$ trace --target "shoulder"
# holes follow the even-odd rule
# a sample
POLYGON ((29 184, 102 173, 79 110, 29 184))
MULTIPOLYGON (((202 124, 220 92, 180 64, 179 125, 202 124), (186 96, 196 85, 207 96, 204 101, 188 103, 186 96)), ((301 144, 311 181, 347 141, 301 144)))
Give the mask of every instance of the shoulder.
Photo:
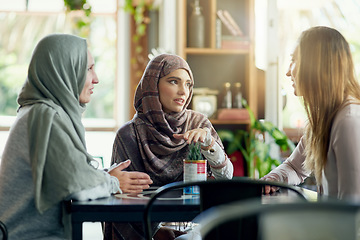
POLYGON ((355 103, 347 105, 343 108, 337 113, 333 123, 332 130, 332 134, 340 134, 351 133, 351 131, 354 135, 356 132, 360 131, 360 104, 353 104, 355 103))
POLYGON ((207 116, 199 112, 197 112, 193 110, 187 109, 189 110, 185 110, 187 111, 187 115, 188 119, 192 120, 196 120, 195 119, 201 122, 205 122, 210 123, 210 121, 207 116))
POLYGON ((346 106, 340 110, 339 111, 336 116, 334 120, 334 125, 344 123, 350 123, 354 122, 360 125, 360 120, 359 122, 360 114, 360 104, 357 104, 353 103, 346 106))
POLYGON ((115 141, 115 145, 128 145, 135 144, 136 142, 136 140, 134 122, 131 120, 121 126, 118 130, 116 134, 115 141))
POLYGON ((16 124, 18 122, 26 122, 28 118, 30 110, 32 109, 32 106, 24 106, 26 107, 21 107, 18 111, 16 119, 14 124, 16 124))
POLYGON ((134 129, 134 124, 132 120, 131 120, 127 122, 120 127, 117 131, 117 135, 130 134, 128 133, 134 129))

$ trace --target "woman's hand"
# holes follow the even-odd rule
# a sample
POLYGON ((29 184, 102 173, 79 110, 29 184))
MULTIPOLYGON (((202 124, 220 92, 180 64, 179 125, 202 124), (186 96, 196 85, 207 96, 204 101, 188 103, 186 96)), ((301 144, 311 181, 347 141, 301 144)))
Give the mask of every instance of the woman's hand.
POLYGON ((139 193, 143 191, 144 189, 148 189, 150 187, 149 185, 153 183, 148 174, 141 172, 136 172, 132 171, 128 172, 123 170, 128 167, 131 163, 130 159, 125 161, 126 162, 121 162, 118 166, 112 169, 109 173, 111 176, 115 176, 119 180, 120 184, 120 189, 125 193, 139 193))
POLYGON ((212 136, 211 135, 210 129, 209 129, 205 127, 204 129, 199 128, 197 129, 190 130, 186 132, 183 134, 173 134, 173 137, 177 139, 185 139, 188 144, 200 142, 201 148, 204 150, 208 150, 213 146, 215 142, 212 136))
POLYGON ((207 133, 206 129, 196 128, 198 129, 193 129, 188 131, 183 134, 173 134, 173 137, 177 139, 185 139, 188 144, 200 142, 204 142, 207 135, 207 133))
MULTIPOLYGON (((264 188, 263 193, 263 194, 267 194, 265 195, 270 194, 276 192, 278 189, 278 187, 266 185, 264 188)), ((271 181, 275 181, 272 177, 266 176, 263 177, 259 180, 271 181)))

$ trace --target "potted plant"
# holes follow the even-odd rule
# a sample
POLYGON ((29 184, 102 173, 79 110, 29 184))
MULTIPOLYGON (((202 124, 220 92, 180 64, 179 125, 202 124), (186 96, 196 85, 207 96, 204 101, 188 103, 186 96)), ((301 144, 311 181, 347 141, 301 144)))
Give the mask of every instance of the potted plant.
POLYGON ((248 105, 245 99, 243 99, 242 104, 248 111, 250 119, 250 123, 248 131, 242 130, 233 131, 225 130, 219 130, 218 133, 223 142, 227 146, 226 150, 227 154, 231 155, 238 151, 240 151, 246 163, 248 176, 252 178, 256 177, 256 170, 258 174, 259 179, 270 172, 272 168, 277 166, 280 164, 280 160, 272 158, 270 155, 270 144, 264 141, 265 136, 273 138, 274 142, 279 146, 282 151, 292 150, 296 147, 288 138, 284 132, 280 130, 272 123, 268 121, 257 120, 248 105))
MULTIPOLYGON (((190 150, 188 154, 187 159, 184 160, 184 182, 201 181, 205 181, 207 178, 207 167, 206 160, 203 160, 203 157, 201 153, 201 147, 200 143, 193 143, 189 146, 190 150)), ((184 194, 199 194, 199 188, 196 186, 190 186, 184 188, 184 194)))

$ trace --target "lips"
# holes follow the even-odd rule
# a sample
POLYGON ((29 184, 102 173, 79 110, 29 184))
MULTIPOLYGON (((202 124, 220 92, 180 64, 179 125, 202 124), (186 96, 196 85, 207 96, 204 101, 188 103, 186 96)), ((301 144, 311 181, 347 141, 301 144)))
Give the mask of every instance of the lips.
POLYGON ((179 99, 175 99, 174 102, 178 103, 176 104, 183 105, 185 102, 185 100, 181 98, 177 98, 179 99))

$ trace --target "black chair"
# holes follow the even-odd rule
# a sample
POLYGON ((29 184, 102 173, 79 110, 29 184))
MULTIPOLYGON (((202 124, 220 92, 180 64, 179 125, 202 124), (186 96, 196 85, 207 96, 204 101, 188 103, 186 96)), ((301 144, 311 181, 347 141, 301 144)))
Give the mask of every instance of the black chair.
POLYGON ((1 220, 0 222, 0 227, 2 234, 3 240, 7 240, 8 238, 8 234, 7 229, 5 225, 1 220))
MULTIPOLYGON (((325 239, 340 240, 348 240, 359 239, 358 233, 359 225, 359 216, 360 205, 347 202, 336 201, 316 202, 306 202, 267 204, 261 204, 257 201, 249 200, 230 203, 229 205, 216 206, 199 214, 194 220, 200 223, 194 230, 193 235, 190 235, 188 239, 207 239, 207 236, 211 235, 214 229, 236 220, 241 221, 253 216, 258 220, 257 240, 288 240, 286 239, 300 240, 304 239, 311 240, 325 239)), ((230 232, 231 240, 244 239, 236 233, 238 232, 230 232)), ((252 231, 252 229, 247 229, 247 231, 252 231)))
MULTIPOLYGON (((290 192, 301 200, 306 201, 306 198, 298 188, 283 183, 257 180, 246 178, 236 178, 238 179, 224 180, 213 180, 194 182, 187 182, 189 183, 179 182, 171 183, 161 187, 152 194, 148 203, 144 211, 144 226, 146 239, 151 240, 152 233, 151 232, 151 210, 154 203, 160 196, 170 191, 191 186, 198 186, 200 191, 199 198, 200 196, 200 211, 206 210, 214 206, 225 204, 236 201, 254 198, 260 202, 263 194, 263 189, 266 185, 278 187, 282 191, 286 191, 290 192)), ((253 219, 250 219, 241 224, 241 228, 257 227, 253 224, 257 221, 253 219)), ((235 228, 239 228, 239 223, 234 223, 232 227, 235 228)), ((220 235, 223 231, 220 229, 217 234, 213 234, 213 236, 220 235)), ((255 236, 248 236, 249 240, 255 236)))

